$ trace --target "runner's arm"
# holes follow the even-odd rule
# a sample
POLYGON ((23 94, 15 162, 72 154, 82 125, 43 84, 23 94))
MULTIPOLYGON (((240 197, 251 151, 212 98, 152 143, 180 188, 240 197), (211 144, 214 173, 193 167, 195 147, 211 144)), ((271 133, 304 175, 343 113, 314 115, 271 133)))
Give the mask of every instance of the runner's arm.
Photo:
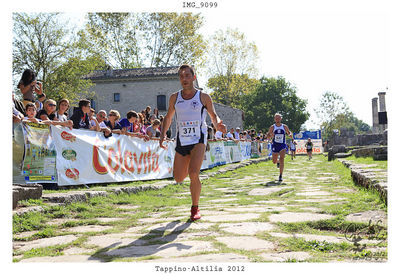
POLYGON ((291 138, 293 138, 292 133, 289 129, 287 125, 284 125, 285 130, 288 134, 287 135, 291 138))
POLYGON ((268 134, 267 132, 267 137, 268 139, 272 139, 273 135, 273 127, 272 125, 269 129, 268 134))
POLYGON ((165 148, 165 146, 163 144, 164 138, 165 140, 166 133, 168 130, 172 122, 173 115, 175 114, 175 105, 178 93, 175 93, 170 96, 168 110, 163 120, 162 126, 161 128, 162 130, 160 134, 160 146, 161 148, 165 148))

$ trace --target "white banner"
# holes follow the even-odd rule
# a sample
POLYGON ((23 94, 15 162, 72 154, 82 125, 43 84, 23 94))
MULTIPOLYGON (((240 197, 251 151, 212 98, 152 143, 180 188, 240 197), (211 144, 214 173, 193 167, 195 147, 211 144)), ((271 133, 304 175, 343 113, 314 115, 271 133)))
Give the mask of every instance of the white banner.
POLYGON ((51 126, 52 135, 57 153, 56 168, 57 166, 58 182, 58 186, 69 185, 74 185, 90 183, 116 182, 157 179, 172 177, 174 153, 175 144, 169 141, 167 150, 160 148, 157 140, 144 141, 138 138, 115 134, 109 138, 105 138, 103 133, 85 130, 71 129, 51 126))
MULTIPOLYGON (((308 141, 309 140, 295 139, 296 143, 297 143, 296 148, 296 154, 307 154, 306 148, 306 144, 308 141)), ((311 141, 313 144, 313 148, 312 153, 315 154, 321 154, 323 151, 322 139, 312 139, 311 141)), ((290 144, 289 147, 290 149, 290 144)))
POLYGON ((240 147, 239 142, 230 141, 226 141, 224 142, 225 158, 227 163, 231 163, 240 162, 242 157, 241 155, 241 151, 240 147))
POLYGON ((240 142, 241 157, 241 161, 246 160, 251 158, 251 142, 247 141, 243 142, 240 142))

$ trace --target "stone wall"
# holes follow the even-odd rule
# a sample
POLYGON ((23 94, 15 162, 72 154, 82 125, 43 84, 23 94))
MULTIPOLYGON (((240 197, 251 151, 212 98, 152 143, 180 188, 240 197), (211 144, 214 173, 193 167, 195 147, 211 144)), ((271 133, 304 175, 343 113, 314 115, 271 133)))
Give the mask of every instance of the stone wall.
MULTIPOLYGON (((238 127, 243 130, 243 111, 239 109, 233 108, 232 107, 217 103, 214 103, 214 105, 216 112, 220 118, 227 127, 229 132, 229 128, 234 128, 238 127)), ((211 125, 211 120, 209 116, 208 116, 206 121, 208 125, 211 125)))

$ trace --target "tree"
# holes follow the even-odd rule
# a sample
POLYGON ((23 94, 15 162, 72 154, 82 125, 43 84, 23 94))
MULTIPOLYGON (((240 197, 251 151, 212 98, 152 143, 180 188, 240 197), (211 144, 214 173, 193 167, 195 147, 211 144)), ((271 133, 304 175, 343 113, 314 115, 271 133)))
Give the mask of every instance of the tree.
POLYGON ((243 108, 245 115, 245 127, 267 131, 274 122, 274 114, 278 112, 282 115, 284 122, 288 126, 291 131, 298 132, 301 126, 308 119, 309 114, 306 110, 307 100, 300 99, 296 94, 296 88, 294 87, 282 77, 272 78, 262 77, 255 91, 244 96, 243 103, 243 108))
POLYGON ((66 22, 62 22, 58 13, 41 13, 37 14, 13 13, 14 25, 13 50, 13 65, 14 83, 18 82, 23 70, 28 68, 32 69, 38 74, 38 78, 43 82, 44 90, 48 98, 58 100, 62 98, 66 98, 73 102, 84 97, 90 96, 89 89, 93 85, 91 81, 84 78, 85 75, 96 69, 104 68, 105 62, 100 56, 87 53, 87 46, 72 33, 72 28, 66 22))
POLYGON ((141 54, 139 27, 139 19, 137 15, 132 13, 87 13, 87 22, 85 26, 85 30, 80 33, 81 42, 90 53, 96 55, 101 56, 105 59, 106 63, 115 68, 119 68, 123 69, 141 67, 143 64, 143 60, 141 54))
POLYGON ((207 63, 209 78, 206 86, 212 90, 211 95, 214 101, 223 104, 233 107, 240 108, 243 95, 247 94, 254 89, 258 81, 255 78, 257 74, 257 66, 258 52, 255 44, 247 42, 244 34, 235 29, 228 28, 225 32, 221 30, 216 31, 210 39, 207 55, 208 56, 207 63))
POLYGON ((333 134, 334 129, 340 130, 342 128, 347 128, 353 130, 357 133, 366 132, 370 130, 369 125, 358 119, 350 110, 347 104, 344 100, 343 97, 334 92, 326 91, 321 97, 319 107, 314 110, 316 113, 323 132, 322 134, 323 138, 330 138, 333 134))
POLYGON ((235 74, 229 77, 220 75, 215 77, 209 78, 208 81, 207 86, 214 91, 210 94, 212 98, 215 102, 227 105, 232 107, 241 109, 243 104, 243 96, 248 94, 254 91, 257 85, 260 82, 256 79, 252 79, 246 74, 243 75, 235 74))
POLYGON ((150 13, 141 15, 140 24, 144 39, 143 43, 144 47, 146 63, 151 67, 162 67, 183 64, 183 63, 190 64, 196 67, 203 65, 203 56, 206 48, 206 44, 202 36, 199 31, 203 24, 203 18, 200 14, 184 13, 180 14, 176 13, 150 13))
POLYGON ((58 17, 59 13, 37 13, 39 14, 13 13, 13 20, 14 24, 13 29, 13 67, 14 83, 18 82, 20 76, 25 69, 29 68, 33 70, 37 73, 39 79, 43 81, 45 91, 47 85, 46 81, 48 76, 61 64, 65 61, 66 57, 72 49, 71 38, 68 30, 63 23, 61 23, 58 17))
POLYGON ((221 30, 216 31, 213 36, 211 36, 207 54, 208 57, 207 64, 210 76, 227 76, 228 78, 234 74, 246 74, 250 77, 257 77, 257 67, 258 53, 257 46, 251 42, 247 42, 245 35, 237 29, 232 29, 228 28, 225 32, 221 30))

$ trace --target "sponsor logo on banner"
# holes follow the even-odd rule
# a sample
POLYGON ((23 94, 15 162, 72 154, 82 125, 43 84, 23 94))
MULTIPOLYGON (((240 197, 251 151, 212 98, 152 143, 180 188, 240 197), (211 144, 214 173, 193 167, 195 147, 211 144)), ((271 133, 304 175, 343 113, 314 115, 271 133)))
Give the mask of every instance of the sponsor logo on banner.
POLYGON ((99 174, 107 174, 109 171, 113 174, 119 172, 123 174, 127 171, 134 174, 136 167, 136 173, 138 174, 142 173, 144 174, 152 172, 159 172, 159 156, 156 152, 152 152, 149 148, 147 152, 136 153, 129 150, 121 151, 121 147, 119 139, 117 142, 117 148, 110 146, 108 147, 106 146, 101 149, 95 144, 93 147, 93 154, 92 159, 95 172, 99 174), (100 159, 100 155, 101 151, 106 153, 107 157, 107 163, 101 163, 100 159))
POLYGON ((75 168, 71 168, 73 169, 68 168, 67 170, 66 168, 65 174, 67 177, 72 179, 77 180, 79 177, 79 171, 75 168))
POLYGON ((73 142, 76 141, 76 136, 73 135, 65 131, 64 130, 61 134, 62 139, 73 142))
POLYGON ((70 149, 65 149, 67 150, 63 150, 62 155, 65 159, 73 161, 77 160, 76 159, 77 154, 74 150, 70 149))

